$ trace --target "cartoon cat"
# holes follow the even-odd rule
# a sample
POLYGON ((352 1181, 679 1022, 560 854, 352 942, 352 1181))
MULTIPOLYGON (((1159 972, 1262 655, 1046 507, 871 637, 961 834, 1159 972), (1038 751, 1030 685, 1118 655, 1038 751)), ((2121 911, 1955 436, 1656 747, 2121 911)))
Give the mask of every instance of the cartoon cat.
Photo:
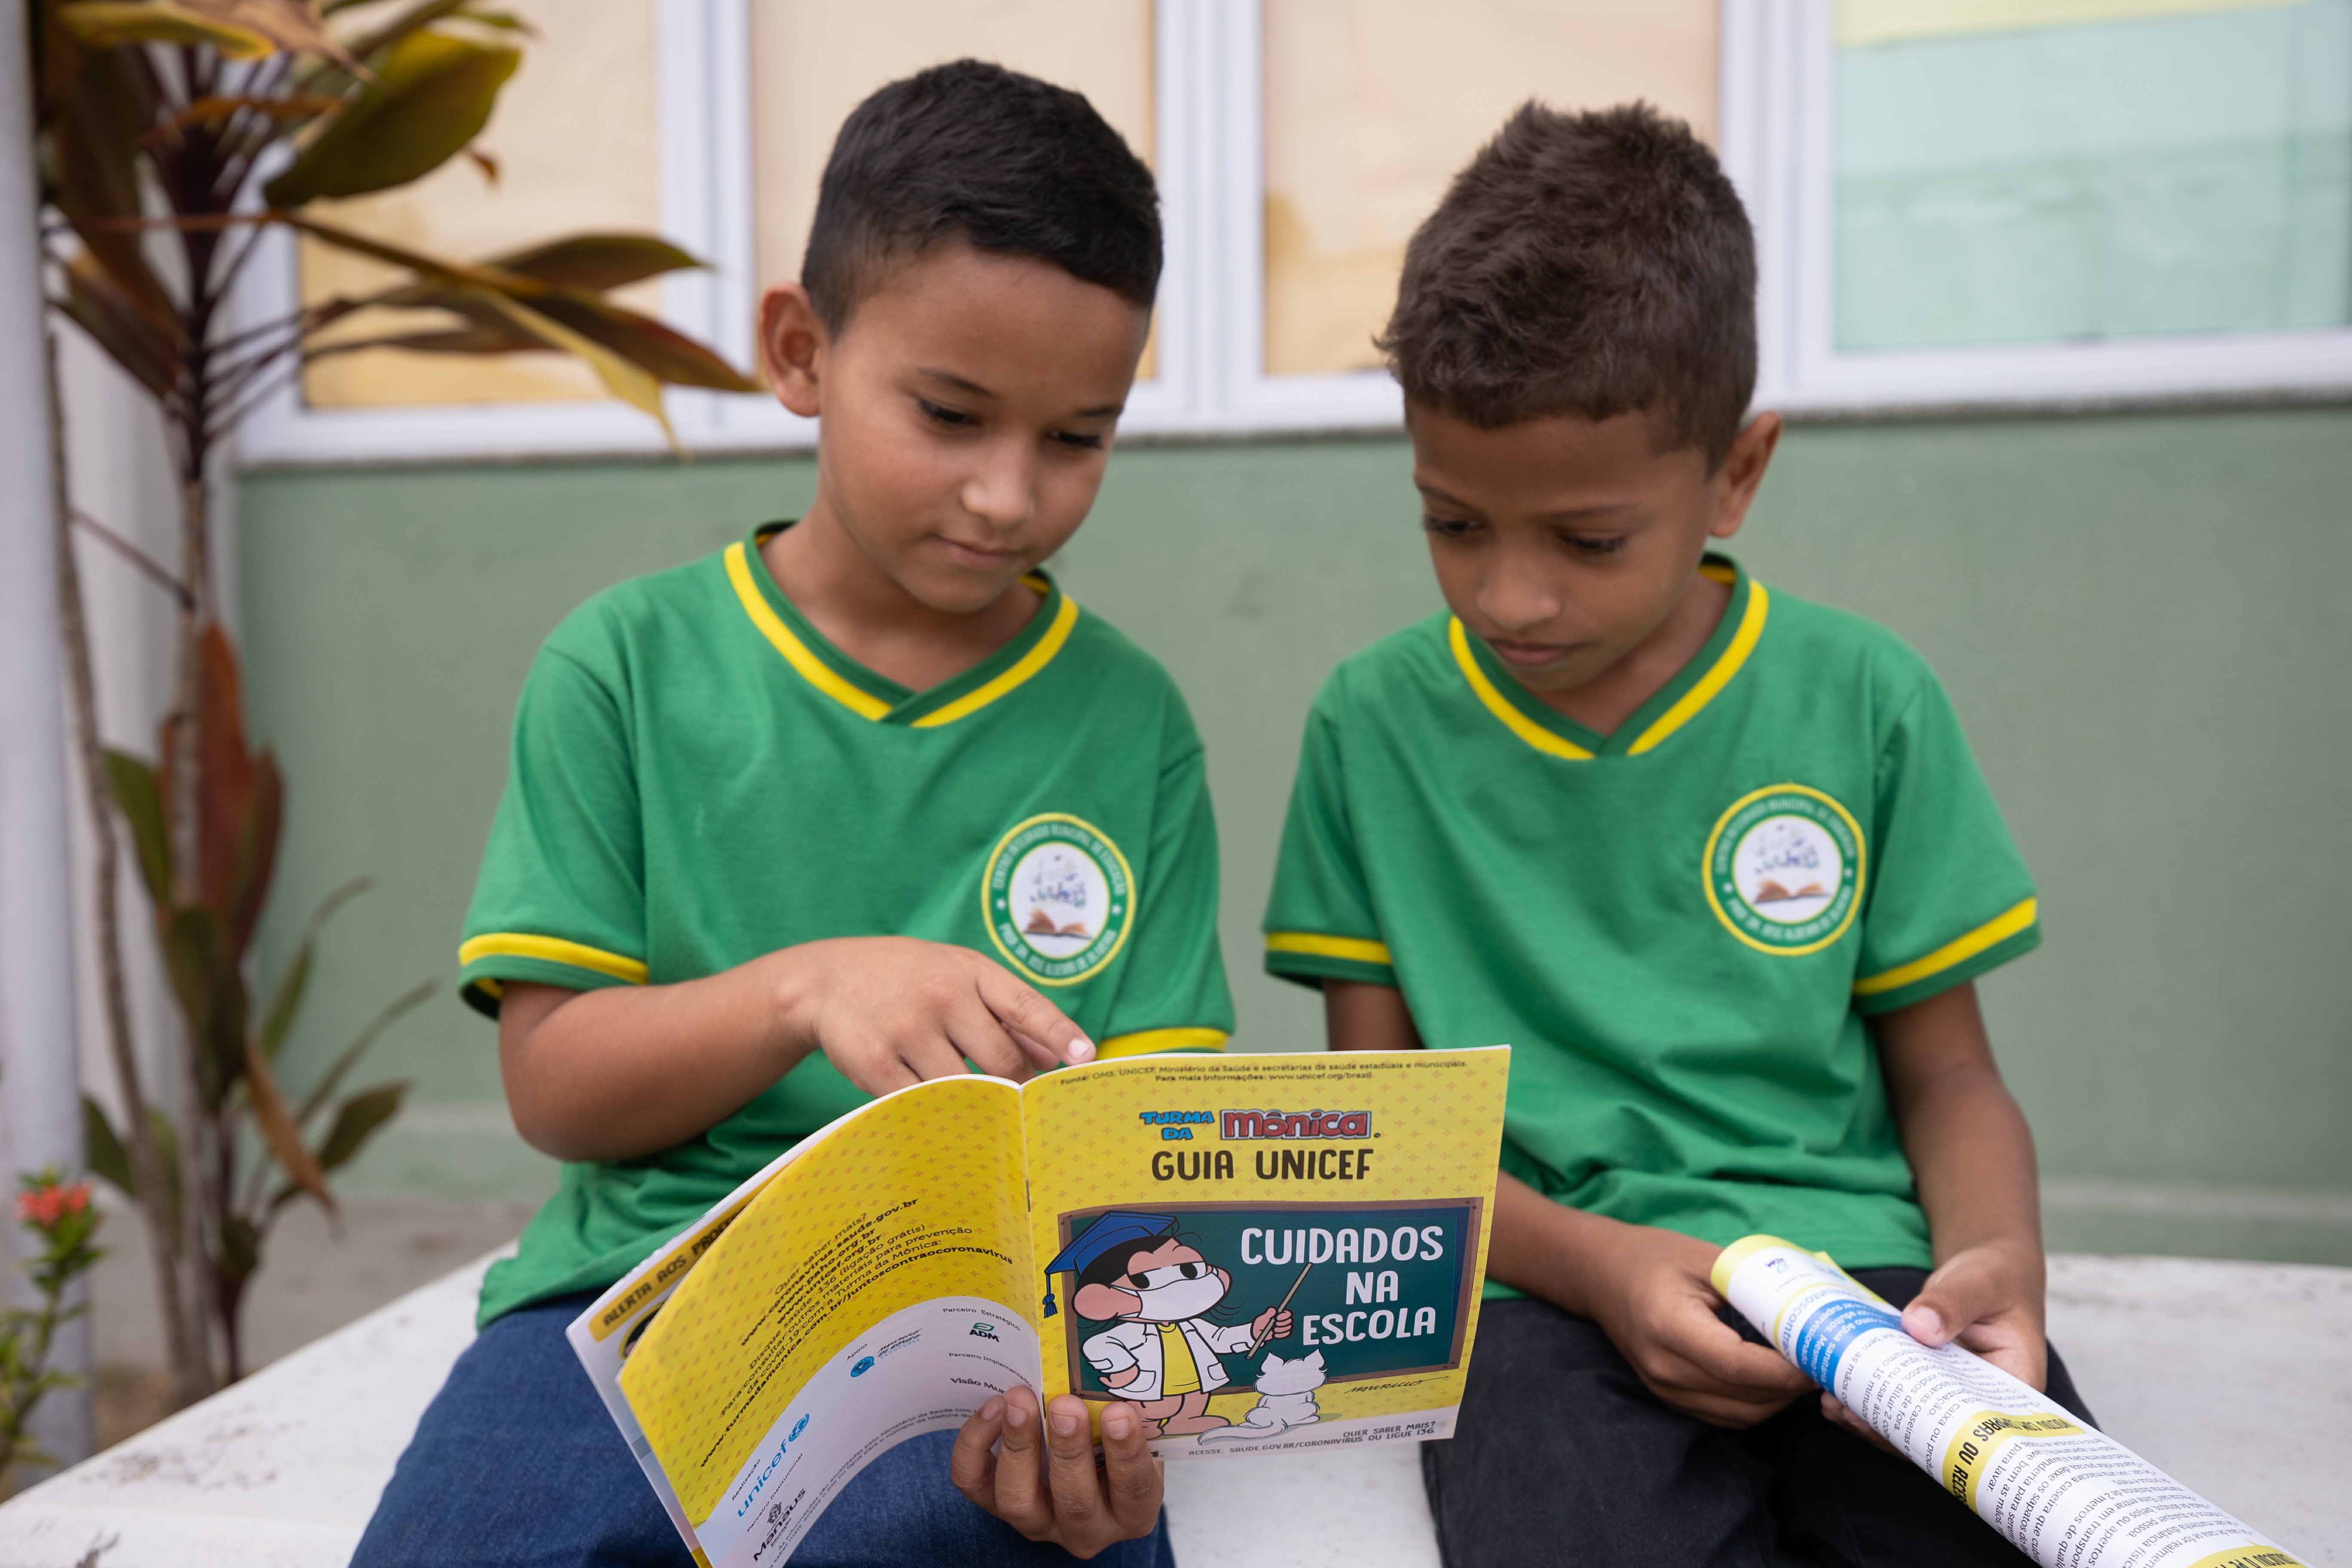
POLYGON ((1257 1405, 1248 1411, 1240 1424, 1202 1435, 1197 1440, 1200 1444, 1263 1439, 1319 1420, 1319 1411, 1312 1393, 1325 1382, 1324 1358, 1320 1350, 1301 1358, 1285 1359, 1270 1353, 1265 1356, 1255 1386, 1261 1396, 1257 1405))

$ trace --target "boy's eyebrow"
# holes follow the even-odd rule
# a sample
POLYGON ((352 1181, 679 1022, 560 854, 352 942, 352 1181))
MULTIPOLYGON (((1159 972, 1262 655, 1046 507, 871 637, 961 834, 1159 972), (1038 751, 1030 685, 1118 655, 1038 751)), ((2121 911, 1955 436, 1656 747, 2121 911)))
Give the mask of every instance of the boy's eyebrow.
MULTIPOLYGON (((1633 500, 1602 503, 1588 507, 1564 509, 1540 514, 1533 521, 1543 522, 1554 522, 1600 517, 1637 509, 1641 503, 1633 500)), ((1459 507, 1466 510, 1480 510, 1436 487, 1416 480, 1415 487, 1426 500, 1459 507)))
MULTIPOLYGON (((945 384, 966 395, 993 401, 998 395, 989 389, 953 373, 940 369, 918 366, 917 374, 945 384)), ((1074 417, 1079 418, 1118 417, 1123 414, 1124 405, 1120 403, 1080 409, 1074 417)))

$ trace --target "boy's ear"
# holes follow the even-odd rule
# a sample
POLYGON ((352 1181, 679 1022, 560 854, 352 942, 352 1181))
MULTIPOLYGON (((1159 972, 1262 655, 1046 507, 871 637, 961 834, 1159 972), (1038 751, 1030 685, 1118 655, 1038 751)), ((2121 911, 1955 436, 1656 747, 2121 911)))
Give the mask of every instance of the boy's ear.
POLYGON ((820 374, 829 336, 804 287, 795 280, 774 285, 763 294, 760 308, 758 353, 761 374, 780 401, 793 413, 810 417, 820 414, 820 374))
POLYGON ((1770 462, 1783 426, 1780 415, 1768 411, 1758 414, 1738 433, 1718 473, 1722 488, 1715 519, 1708 531, 1711 537, 1726 540, 1738 532, 1770 462))

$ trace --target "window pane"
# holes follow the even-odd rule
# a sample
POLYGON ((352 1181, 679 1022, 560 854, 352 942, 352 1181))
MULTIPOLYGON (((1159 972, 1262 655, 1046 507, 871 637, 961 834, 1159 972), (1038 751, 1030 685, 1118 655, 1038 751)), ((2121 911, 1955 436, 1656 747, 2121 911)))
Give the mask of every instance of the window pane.
POLYGON ((932 65, 968 57, 990 60, 1081 92, 1148 163, 1152 157, 1153 64, 1151 0, 887 0, 845 5, 835 0, 759 0, 753 11, 754 95, 758 269, 761 285, 798 277, 823 169, 842 121, 873 89, 932 65))
POLYGON ((1713 141, 1716 114, 1717 0, 1459 0, 1442 7, 1400 0, 1265 0, 1265 371, 1276 374, 1358 370, 1381 363, 1370 342, 1390 315, 1406 241, 1454 174, 1518 104, 1532 97, 1564 109, 1600 107, 1643 98, 1713 141))
MULTIPOLYGON (((659 230, 654 67, 654 0, 513 0, 503 6, 531 25, 522 58, 478 144, 499 166, 497 183, 462 155, 409 187, 319 208, 339 224, 432 254, 469 260, 568 234, 602 230, 659 230)), ((305 401, 320 407, 563 400, 604 396, 591 372, 558 355, 443 356, 373 351, 319 361, 305 374, 305 401)), ((300 288, 305 302, 374 291, 400 275, 393 269, 306 242, 300 256, 300 288)), ((407 313, 352 318, 351 335, 370 337, 388 326, 419 331, 431 318, 407 313)), ((616 292, 621 302, 649 312, 658 310, 658 283, 616 292)))
POLYGON ((1840 348, 1872 349, 2339 326, 2352 320, 2352 0, 2048 0, 2036 7, 1945 0, 1843 0, 1836 67, 1835 332, 1840 348))

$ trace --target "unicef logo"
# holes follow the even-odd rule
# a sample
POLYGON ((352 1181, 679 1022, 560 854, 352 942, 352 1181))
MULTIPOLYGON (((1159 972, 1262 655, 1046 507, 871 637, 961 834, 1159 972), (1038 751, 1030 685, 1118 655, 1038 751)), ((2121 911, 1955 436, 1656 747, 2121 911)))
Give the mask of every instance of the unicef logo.
POLYGON ((854 1378, 861 1376, 873 1368, 876 1363, 876 1358, 870 1355, 862 1358, 851 1367, 850 1375, 854 1378))
POLYGON ((1731 934, 1756 950, 1790 957, 1816 952, 1839 940, 1852 921, 1863 890, 1866 853, 1858 826, 1841 804, 1821 791, 1790 783, 1754 792, 1735 802, 1717 823, 1706 850, 1706 891, 1710 905, 1731 934))
POLYGON ((982 914, 994 945, 1015 969, 1035 983, 1056 986, 1076 984, 1104 967, 1122 946, 1131 923, 1135 895, 1131 870, 1117 846, 1091 825, 1064 813, 1030 817, 1008 832, 990 857, 982 879, 982 914))

